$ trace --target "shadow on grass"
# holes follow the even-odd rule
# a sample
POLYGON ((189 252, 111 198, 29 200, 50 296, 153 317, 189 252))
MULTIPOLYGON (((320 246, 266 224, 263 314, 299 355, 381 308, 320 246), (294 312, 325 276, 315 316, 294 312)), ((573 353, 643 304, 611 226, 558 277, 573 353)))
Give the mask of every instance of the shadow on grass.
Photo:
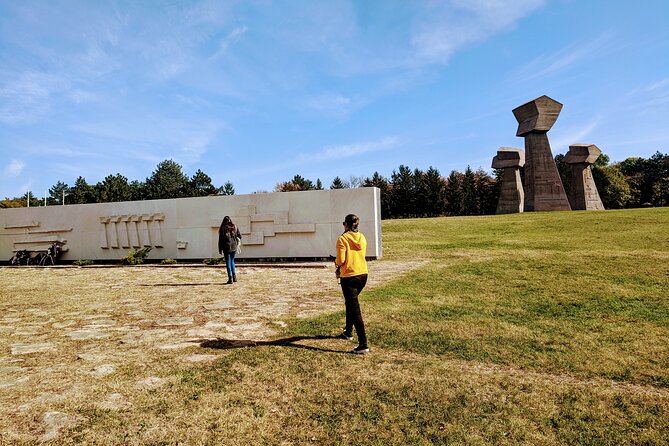
POLYGON ((272 346, 279 346, 290 347, 314 351, 324 352, 349 354, 351 350, 336 350, 299 344, 298 341, 309 340, 324 340, 339 339, 335 336, 297 336, 269 341, 237 340, 219 339, 201 341, 200 345, 202 348, 219 349, 234 349, 251 347, 272 346))

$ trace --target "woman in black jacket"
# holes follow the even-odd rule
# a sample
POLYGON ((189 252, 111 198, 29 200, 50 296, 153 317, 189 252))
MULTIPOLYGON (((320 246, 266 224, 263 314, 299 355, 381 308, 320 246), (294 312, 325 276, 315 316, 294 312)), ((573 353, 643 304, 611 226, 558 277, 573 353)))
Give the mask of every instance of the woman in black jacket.
POLYGON ((238 244, 241 239, 241 234, 239 230, 232 221, 229 216, 225 216, 219 229, 218 249, 220 253, 224 255, 226 264, 226 268, 228 276, 228 280, 227 285, 237 281, 236 276, 235 260, 235 255, 238 248, 238 244))

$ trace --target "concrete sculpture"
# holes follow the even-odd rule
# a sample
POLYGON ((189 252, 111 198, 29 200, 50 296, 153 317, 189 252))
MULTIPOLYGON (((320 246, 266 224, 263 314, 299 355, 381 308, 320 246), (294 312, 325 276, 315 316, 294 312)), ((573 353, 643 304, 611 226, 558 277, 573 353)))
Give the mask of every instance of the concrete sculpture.
POLYGON ((0 209, 0 260, 9 260, 15 252, 25 249, 33 253, 42 252, 56 242, 62 249, 61 260, 70 261, 81 259, 102 260, 119 260, 132 249, 152 247, 149 259, 170 258, 180 260, 218 257, 217 246, 218 229, 224 216, 229 215, 238 226, 243 237, 243 249, 240 257, 253 259, 300 258, 323 258, 333 254, 336 240, 342 231, 342 222, 345 215, 355 212, 360 218, 360 229, 368 240, 367 256, 378 259, 382 256, 381 238, 380 191, 377 187, 352 189, 272 193, 159 200, 5 209, 0 209))
POLYGON ((564 159, 565 163, 570 164, 572 171, 572 175, 569 199, 572 209, 577 210, 605 210, 597 190, 592 173, 591 165, 595 162, 601 153, 601 151, 597 146, 590 144, 575 144, 570 146, 569 151, 564 159))
POLYGON ((513 110, 514 115, 519 124, 517 136, 525 138, 525 152, 526 156, 525 171, 525 201, 524 208, 525 212, 536 211, 548 211, 571 210, 559 173, 552 154, 547 134, 557 119, 563 105, 547 96, 542 96, 513 110))
POLYGON ((525 154, 521 149, 501 147, 498 151, 492 162, 492 168, 504 170, 496 214, 521 213, 524 209, 524 193, 520 175, 520 168, 524 166, 525 162, 525 154))

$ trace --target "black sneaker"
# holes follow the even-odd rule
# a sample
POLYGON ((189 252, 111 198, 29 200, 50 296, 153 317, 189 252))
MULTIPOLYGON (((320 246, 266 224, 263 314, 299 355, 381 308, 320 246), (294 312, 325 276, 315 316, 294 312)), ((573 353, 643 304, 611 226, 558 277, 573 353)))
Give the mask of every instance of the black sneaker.
POLYGON ((365 354, 369 352, 370 351, 368 346, 366 345, 360 345, 358 346, 352 350, 352 353, 357 354, 365 354))
POLYGON ((344 331, 338 337, 338 338, 343 339, 350 341, 354 340, 353 339, 352 334, 348 334, 348 333, 344 331))

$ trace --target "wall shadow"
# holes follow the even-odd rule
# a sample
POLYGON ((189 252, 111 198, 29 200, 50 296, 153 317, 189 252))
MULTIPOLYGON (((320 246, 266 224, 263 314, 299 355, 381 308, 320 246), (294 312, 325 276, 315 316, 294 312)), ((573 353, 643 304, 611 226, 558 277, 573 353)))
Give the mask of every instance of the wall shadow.
POLYGON ((311 346, 298 344, 299 341, 308 340, 315 340, 338 339, 336 336, 296 336, 269 341, 239 340, 230 340, 221 338, 210 340, 205 340, 200 343, 200 347, 211 349, 232 349, 267 346, 279 346, 296 348, 314 351, 346 354, 350 353, 350 350, 336 350, 311 346))

